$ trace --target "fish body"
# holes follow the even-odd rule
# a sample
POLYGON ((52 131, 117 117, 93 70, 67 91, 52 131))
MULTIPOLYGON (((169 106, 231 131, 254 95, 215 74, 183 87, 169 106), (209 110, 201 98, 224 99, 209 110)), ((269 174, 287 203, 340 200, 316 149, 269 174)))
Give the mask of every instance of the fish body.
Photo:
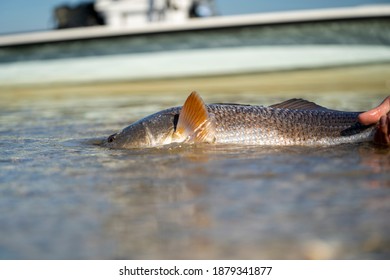
POLYGON ((360 113, 314 110, 307 110, 278 108, 258 106, 211 105, 207 108, 212 112, 215 112, 216 126, 216 143, 224 143, 258 145, 328 145, 352 142, 358 142, 372 139, 372 135, 373 127, 366 127, 357 122, 357 117, 360 113))
POLYGON ((200 142, 251 145, 332 145, 346 143, 372 141, 376 126, 365 126, 359 123, 357 119, 359 112, 346 112, 327 109, 308 101, 296 99, 266 107, 235 104, 214 104, 206 105, 197 93, 193 92, 187 99, 183 106, 170 108, 156 113, 138 121, 125 128, 120 132, 109 137, 107 143, 109 147, 123 148, 146 147, 152 147, 175 143, 195 143, 200 142))

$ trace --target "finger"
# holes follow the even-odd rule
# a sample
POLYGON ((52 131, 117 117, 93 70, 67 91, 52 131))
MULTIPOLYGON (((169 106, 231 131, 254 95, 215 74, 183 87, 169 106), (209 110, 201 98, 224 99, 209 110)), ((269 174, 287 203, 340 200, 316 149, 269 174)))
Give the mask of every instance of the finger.
POLYGON ((390 145, 390 134, 389 136, 390 128, 390 115, 389 113, 387 117, 386 115, 381 117, 376 131, 374 137, 374 141, 376 144, 385 145, 390 145))
POLYGON ((366 125, 377 123, 380 119, 382 115, 383 116, 390 112, 390 96, 388 96, 380 105, 370 110, 360 114, 358 117, 358 121, 363 124, 366 125))
POLYGON ((387 115, 387 123, 385 132, 386 144, 386 145, 390 146, 390 111, 387 115))
POLYGON ((361 113, 358 117, 358 121, 364 125, 368 125, 376 123, 380 119, 381 115, 381 111, 379 108, 375 108, 363 113, 361 113))

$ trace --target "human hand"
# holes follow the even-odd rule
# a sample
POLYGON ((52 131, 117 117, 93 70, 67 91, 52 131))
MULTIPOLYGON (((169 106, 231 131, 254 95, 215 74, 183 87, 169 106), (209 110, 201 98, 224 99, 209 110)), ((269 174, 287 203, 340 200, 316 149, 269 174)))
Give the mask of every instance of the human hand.
POLYGON ((374 143, 381 145, 390 146, 390 96, 388 96, 380 105, 370 110, 360 114, 358 117, 359 122, 365 125, 377 124, 377 128, 375 132, 374 139, 374 143))

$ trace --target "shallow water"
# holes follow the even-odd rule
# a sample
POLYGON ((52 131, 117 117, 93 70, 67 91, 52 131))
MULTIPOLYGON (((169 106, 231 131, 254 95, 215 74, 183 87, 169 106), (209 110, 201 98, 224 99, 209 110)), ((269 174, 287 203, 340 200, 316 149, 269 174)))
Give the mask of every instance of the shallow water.
MULTIPOLYGON (((60 95, 37 89, 22 93, 16 89, 2 92, 0 107, 0 259, 167 259, 197 258, 248 259, 257 258, 280 259, 298 258, 302 259, 375 259, 390 258, 390 151, 367 144, 355 144, 330 147, 273 147, 200 145, 128 150, 111 150, 97 145, 99 138, 108 136, 140 117, 183 102, 187 94, 174 92, 163 96, 158 92, 118 94, 112 92, 100 93, 92 97, 84 92, 82 87, 75 87, 60 95)), ((303 97, 335 109, 363 110, 378 104, 387 93, 373 91, 364 94, 343 90, 324 93, 296 93, 294 97, 303 97)), ((292 97, 290 94, 259 95, 258 91, 227 92, 206 92, 202 95, 206 102, 237 102, 253 104, 269 104, 292 97)))

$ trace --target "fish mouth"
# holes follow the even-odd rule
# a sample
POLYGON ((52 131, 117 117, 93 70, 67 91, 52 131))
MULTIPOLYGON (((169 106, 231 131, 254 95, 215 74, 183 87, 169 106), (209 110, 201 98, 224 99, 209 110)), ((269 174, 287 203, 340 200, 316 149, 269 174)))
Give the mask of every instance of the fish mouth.
POLYGON ((106 141, 106 137, 98 137, 96 138, 91 138, 83 140, 82 143, 89 145, 92 145, 101 146, 105 144, 107 140, 106 141))

